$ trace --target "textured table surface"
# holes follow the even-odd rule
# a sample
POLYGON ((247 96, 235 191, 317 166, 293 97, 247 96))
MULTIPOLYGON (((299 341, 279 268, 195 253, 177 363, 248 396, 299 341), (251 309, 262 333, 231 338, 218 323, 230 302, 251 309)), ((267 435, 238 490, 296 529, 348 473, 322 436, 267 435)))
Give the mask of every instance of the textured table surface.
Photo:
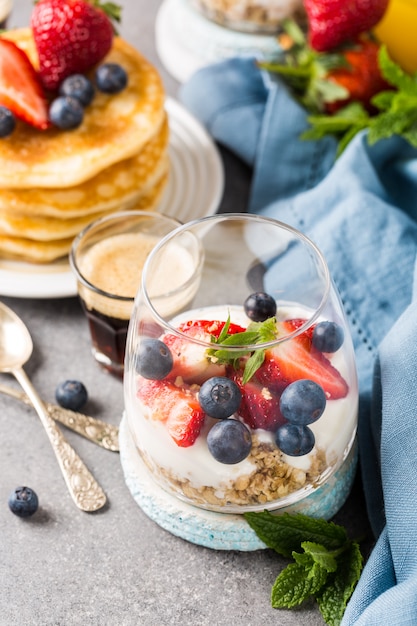
MULTIPOLYGON (((119 455, 102 449, 67 430, 65 434, 100 482, 108 496, 108 506, 96 515, 77 511, 68 494, 46 435, 33 410, 5 396, 0 395, 0 626, 165 626, 169 625, 212 626, 284 626, 323 625, 323 619, 312 603, 296 611, 276 611, 270 605, 271 586, 286 562, 270 550, 247 552, 215 551, 192 544, 170 534, 151 521, 138 506, 126 486, 119 455), (35 488, 40 500, 40 509, 32 519, 21 520, 10 513, 7 504, 8 494, 21 483, 35 488)), ((21 299, 0 296, 1 300, 13 308, 25 321, 33 337, 34 354, 25 368, 44 400, 53 401, 56 385, 64 379, 75 378, 84 381, 90 395, 88 413, 118 425, 123 411, 122 384, 98 369, 90 354, 90 341, 85 319, 76 298, 49 300, 21 299)), ((154 21, 161 2, 154 0, 125 0, 121 35, 141 50, 159 68, 169 95, 175 97, 178 85, 161 66, 154 44, 154 21)), ((226 174, 226 187, 220 211, 245 210, 250 173, 227 152, 222 151, 226 174)), ((353 536, 368 530, 360 488, 356 483, 353 493, 336 520, 346 525, 353 536)), ((31 0, 16 0, 9 26, 27 26, 32 6, 31 0)), ((1 375, 0 382, 17 386, 10 377, 1 375)))

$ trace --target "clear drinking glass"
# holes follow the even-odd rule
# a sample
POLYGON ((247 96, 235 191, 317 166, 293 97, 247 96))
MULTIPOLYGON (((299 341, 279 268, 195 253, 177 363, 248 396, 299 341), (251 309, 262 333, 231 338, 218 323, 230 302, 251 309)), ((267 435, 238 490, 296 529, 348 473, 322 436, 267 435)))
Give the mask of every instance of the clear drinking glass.
POLYGON ((353 347, 341 303, 322 254, 310 240, 292 228, 275 220, 246 214, 226 214, 200 219, 184 225, 165 237, 152 251, 145 265, 128 332, 124 381, 127 422, 139 455, 156 483, 168 492, 197 507, 224 513, 241 513, 252 510, 295 510, 330 518, 341 507, 349 492, 355 472, 358 389, 353 347), (159 273, 172 270, 174 258, 189 255, 190 276, 166 293, 157 288, 159 273))
POLYGON ((154 246, 168 233, 181 224, 176 220, 156 212, 130 210, 112 214, 98 219, 89 224, 74 240, 70 253, 70 264, 77 280, 77 287, 80 301, 87 318, 92 342, 92 352, 95 359, 103 368, 119 378, 123 377, 126 340, 128 326, 136 293, 140 284, 142 268, 148 255, 154 246))

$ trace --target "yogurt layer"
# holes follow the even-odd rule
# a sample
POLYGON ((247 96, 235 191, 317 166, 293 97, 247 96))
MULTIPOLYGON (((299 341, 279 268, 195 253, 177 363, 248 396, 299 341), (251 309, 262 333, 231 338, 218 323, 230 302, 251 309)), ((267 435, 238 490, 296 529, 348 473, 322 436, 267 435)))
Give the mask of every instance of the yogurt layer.
MULTIPOLYGON (((170 436, 163 422, 153 419, 151 412, 138 398, 133 387, 128 395, 126 407, 129 425, 140 452, 146 462, 162 483, 167 483, 182 495, 204 506, 224 506, 230 504, 268 504, 267 489, 260 488, 258 499, 254 492, 257 479, 269 471, 267 464, 271 464, 271 477, 275 471, 282 474, 282 489, 276 492, 274 500, 307 488, 314 488, 329 477, 342 463, 349 452, 355 438, 357 413, 357 391, 356 378, 352 379, 349 363, 349 356, 342 348, 330 358, 332 364, 347 381, 350 389, 344 398, 327 401, 325 411, 318 420, 310 426, 316 438, 316 444, 310 453, 300 457, 287 456, 281 453, 276 446, 274 433, 261 429, 252 430, 253 450, 249 457, 234 465, 221 464, 210 453, 206 440, 207 434, 216 420, 206 417, 202 431, 194 444, 186 448, 179 447, 170 436)), ((181 322, 200 319, 225 321, 229 314, 231 322, 245 327, 251 322, 240 307, 226 306, 199 309, 186 312, 170 321, 171 326, 177 327, 181 322)), ((284 319, 302 318, 309 319, 313 313, 302 308, 286 305, 278 306, 279 318, 284 319)))

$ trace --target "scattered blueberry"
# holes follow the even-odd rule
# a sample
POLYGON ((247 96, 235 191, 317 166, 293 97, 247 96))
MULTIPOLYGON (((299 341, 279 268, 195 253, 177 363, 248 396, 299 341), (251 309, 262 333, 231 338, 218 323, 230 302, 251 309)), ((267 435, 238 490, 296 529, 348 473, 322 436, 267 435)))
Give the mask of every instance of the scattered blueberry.
POLYGON ((55 396, 57 402, 61 407, 75 411, 78 411, 84 407, 88 399, 88 393, 83 383, 75 380, 67 380, 60 384, 56 389, 55 396))
POLYGON ((278 447, 283 453, 292 456, 302 456, 309 453, 313 449, 315 442, 315 438, 311 429, 307 426, 300 426, 291 423, 280 426, 275 435, 275 440, 278 447))
POLYGON ((212 377, 203 383, 199 392, 199 402, 201 407, 206 414, 217 419, 224 419, 231 416, 239 407, 242 397, 241 392, 237 384, 227 377, 212 377))
POLYGON ((98 67, 95 75, 97 88, 103 92, 113 94, 118 93, 124 89, 127 85, 128 79, 127 74, 123 67, 115 63, 106 63, 98 67))
POLYGON ((210 452, 215 459, 224 464, 235 464, 240 462, 248 456, 252 446, 251 432, 242 422, 232 419, 225 419, 216 423, 210 430, 207 436, 207 444, 210 452))
POLYGON ((38 510, 38 498, 36 493, 30 487, 22 486, 17 488, 9 495, 8 503, 10 510, 16 515, 23 518, 33 515, 38 510))
POLYGON ((282 393, 280 400, 280 410, 285 419, 293 424, 300 425, 306 425, 315 422, 322 414, 326 406, 326 396, 322 387, 314 381, 307 379, 300 379, 287 386, 282 393))
POLYGON ((77 128, 82 123, 84 115, 83 107, 79 100, 73 97, 67 96, 59 96, 50 104, 49 115, 50 121, 56 126, 62 129, 67 130, 77 128))
POLYGON ((258 322, 262 322, 269 318, 274 317, 276 313, 276 302, 273 297, 266 293, 262 292, 255 292, 246 299, 244 303, 244 309, 247 316, 253 321, 258 322))
POLYGON ((8 136, 14 131, 16 124, 16 120, 14 115, 8 108, 4 106, 0 106, 0 139, 8 136))
POLYGON ((95 91, 93 84, 84 74, 73 74, 65 79, 61 84, 59 90, 59 94, 62 96, 69 96, 78 100, 84 107, 89 105, 92 101, 94 97, 95 91))
POLYGON ((171 372, 173 365, 173 358, 169 347, 164 343, 158 339, 152 338, 145 338, 141 341, 136 357, 135 365, 137 373, 147 379, 156 380, 162 380, 171 372))
POLYGON ((334 322, 328 321, 324 321, 317 324, 314 329, 312 339, 313 344, 319 351, 327 353, 334 353, 340 348, 344 340, 344 332, 342 327, 334 322))

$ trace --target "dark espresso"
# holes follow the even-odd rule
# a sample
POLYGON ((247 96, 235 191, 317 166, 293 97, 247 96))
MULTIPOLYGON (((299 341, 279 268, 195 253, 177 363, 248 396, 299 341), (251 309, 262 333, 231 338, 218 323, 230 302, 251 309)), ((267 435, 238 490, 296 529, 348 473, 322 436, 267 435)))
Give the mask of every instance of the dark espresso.
POLYGON ((127 332, 128 328, 129 320, 120 319, 108 316, 94 309, 89 310, 81 300, 88 321, 94 352, 96 357, 104 368, 122 379, 124 370, 123 366, 125 354, 127 332))
POLYGON ((122 378, 123 374, 127 331, 134 298, 139 285, 143 266, 149 253, 159 238, 141 233, 128 233, 113 236, 101 241, 91 248, 80 264, 81 270, 86 278, 99 289, 114 296, 105 296, 83 286, 79 291, 80 298, 88 320, 95 358, 106 370, 122 378))

